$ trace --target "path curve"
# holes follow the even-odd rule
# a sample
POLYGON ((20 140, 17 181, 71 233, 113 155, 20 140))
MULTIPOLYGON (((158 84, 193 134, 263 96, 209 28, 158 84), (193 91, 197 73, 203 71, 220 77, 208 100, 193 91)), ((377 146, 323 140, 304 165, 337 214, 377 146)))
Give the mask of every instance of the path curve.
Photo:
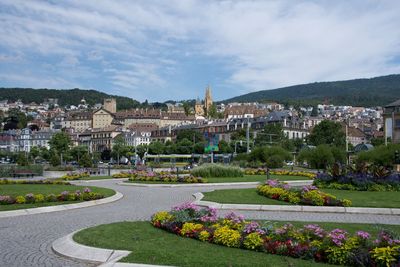
MULTIPOLYGON (((195 200, 191 195, 199 191, 206 192, 226 187, 228 186, 204 187, 183 187, 167 188, 122 186, 113 181, 104 180, 91 183, 96 186, 111 188, 125 195, 121 200, 111 203, 85 208, 65 211, 6 218, 0 218, 0 266, 76 266, 95 266, 87 262, 65 258, 58 255, 52 251, 51 245, 54 240, 80 229, 98 225, 127 220, 129 221, 148 220, 153 213, 162 210, 170 210, 171 207, 180 203, 195 200)), ((250 219, 281 220, 314 221, 379 223, 400 224, 400 216, 393 220, 393 216, 379 215, 337 214, 309 213, 305 214, 290 212, 266 212, 240 211, 244 215, 250 219)), ((77 183, 85 186, 86 182, 77 182, 77 183)), ((224 214, 229 211, 224 210, 219 213, 224 214)), ((239 186, 232 186, 233 189, 239 186)))

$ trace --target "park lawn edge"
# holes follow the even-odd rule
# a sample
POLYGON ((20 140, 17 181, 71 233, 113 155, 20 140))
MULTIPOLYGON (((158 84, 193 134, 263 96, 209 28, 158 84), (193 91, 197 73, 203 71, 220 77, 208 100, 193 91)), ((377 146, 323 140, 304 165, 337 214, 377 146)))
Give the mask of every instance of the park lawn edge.
MULTIPOLYGON (((26 209, 45 207, 63 205, 82 203, 87 201, 81 200, 83 201, 66 201, 48 202, 28 204, 16 204, 4 205, 0 205, 0 212, 4 211, 8 211, 26 209)), ((115 190, 108 188, 100 187, 96 186, 74 185, 67 185, 74 187, 74 189, 78 190, 82 190, 87 187, 91 189, 93 193, 94 192, 102 193, 105 196, 102 199, 113 196, 117 193, 115 190)), ((41 184, 22 184, 20 185, 29 186, 44 186, 41 184)), ((55 190, 54 194, 57 194, 62 193, 55 190)), ((47 186, 60 186, 58 185, 44 185, 47 186)), ((0 185, 3 186, 8 186, 6 185, 0 185)), ((14 185, 15 187, 15 184, 11 184, 14 185)), ((26 194, 21 194, 24 195, 26 194)))
MULTIPOLYGON (((127 221, 100 225, 93 227, 84 229, 78 232, 73 236, 73 240, 79 244, 106 249, 127 250, 133 252, 119 261, 123 262, 149 264, 156 264, 180 266, 226 266, 226 262, 223 264, 203 261, 210 259, 217 259, 222 256, 217 253, 228 254, 229 259, 236 263, 238 262, 237 257, 253 258, 251 262, 245 261, 248 265, 239 264, 239 266, 332 266, 327 264, 317 263, 311 260, 306 260, 298 259, 242 249, 230 248, 189 238, 179 236, 164 230, 156 228, 146 221, 135 222, 127 221), (204 253, 208 256, 204 258, 192 259, 189 258, 199 256, 194 252, 204 253), (146 240, 142 239, 146 232, 154 233, 146 240), (171 259, 162 255, 162 252, 174 258, 171 259), (183 248, 183 251, 178 251, 174 254, 179 247, 183 248), (111 230, 114 226, 116 229, 114 234, 111 230), (117 232, 123 232, 126 234, 122 236, 117 232), (163 246, 165 240, 170 241, 163 246), (148 255, 154 255, 153 260, 148 255), (272 265, 265 265, 268 261, 272 265), (135 230, 138 233, 132 234, 135 230), (234 254, 237 258, 232 258, 234 254), (161 257, 157 261, 156 257, 161 257), (161 254, 157 254, 159 250, 161 254)), ((312 222, 289 222, 297 226, 302 226, 310 223, 319 225, 328 231, 339 227, 353 233, 359 230, 367 231, 375 235, 382 229, 388 229, 396 232, 400 232, 400 225, 393 225, 377 226, 369 224, 347 223, 312 222)), ((288 222, 280 221, 274 221, 278 225, 282 225, 288 222)))

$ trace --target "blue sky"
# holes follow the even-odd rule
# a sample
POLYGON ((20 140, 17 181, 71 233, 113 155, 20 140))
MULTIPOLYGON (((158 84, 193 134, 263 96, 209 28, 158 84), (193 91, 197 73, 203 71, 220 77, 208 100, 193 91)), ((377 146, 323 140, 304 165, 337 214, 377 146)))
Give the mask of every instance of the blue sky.
POLYGON ((97 89, 108 93, 127 96, 140 100, 157 101, 191 99, 204 96, 205 87, 210 83, 215 99, 219 100, 254 91, 311 82, 350 79, 400 73, 400 1, 344 1, 211 1, 201 0, 135 1, 121 0, 83 1, 39 1, 1 0, 0 5, 0 87, 69 88, 97 89))

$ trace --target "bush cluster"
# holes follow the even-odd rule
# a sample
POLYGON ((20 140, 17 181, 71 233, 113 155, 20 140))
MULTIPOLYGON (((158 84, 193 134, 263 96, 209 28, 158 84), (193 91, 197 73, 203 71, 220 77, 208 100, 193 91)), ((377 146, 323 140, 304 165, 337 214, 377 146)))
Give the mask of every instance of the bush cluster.
POLYGON ((29 193, 24 196, 17 196, 15 197, 7 195, 0 195, 0 205, 23 204, 30 204, 48 202, 74 201, 87 201, 100 199, 105 197, 102 194, 90 191, 90 188, 85 188, 82 192, 78 190, 74 192, 65 191, 59 194, 50 194, 46 195, 40 194, 35 194, 29 193))
POLYGON ((215 209, 207 208, 201 208, 195 205, 187 203, 172 209, 170 212, 164 211, 153 214, 151 221, 152 225, 183 237, 193 238, 202 241, 230 247, 240 248, 267 253, 311 260, 333 264, 351 266, 398 266, 400 262, 400 241, 387 231, 381 231, 375 239, 369 232, 359 231, 352 235, 342 229, 336 229, 328 231, 317 225, 311 224, 298 228, 288 224, 278 227, 269 222, 261 226, 258 222, 245 220, 243 216, 232 213, 228 214, 223 218, 217 218, 215 209))
POLYGON ((280 182, 277 180, 268 180, 265 184, 257 187, 257 193, 263 196, 273 199, 287 202, 295 204, 299 204, 317 206, 351 206, 351 201, 346 199, 341 200, 330 194, 325 193, 321 191, 315 186, 305 186, 299 189, 299 188, 290 187, 287 183, 280 182))
POLYGON ((72 185, 68 182, 57 180, 17 180, 1 179, 0 181, 0 185, 11 184, 43 184, 52 185, 50 184, 59 185, 72 185))
MULTIPOLYGON (((299 171, 278 170, 277 170, 271 170, 268 172, 272 175, 294 176, 300 176, 310 178, 310 179, 314 179, 316 176, 316 174, 315 173, 299 171)), ((245 174, 248 175, 266 175, 268 171, 266 168, 259 168, 255 169, 251 168, 247 168, 246 170, 245 168, 245 174)))
POLYGON ((244 175, 243 171, 240 167, 227 166, 219 164, 204 164, 204 165, 194 168, 191 172, 191 174, 195 176, 208 178, 213 177, 243 177, 244 175))
POLYGON ((91 176, 90 175, 88 172, 71 172, 61 177, 61 179, 66 180, 79 180, 83 178, 87 178, 91 176))
POLYGON ((357 171, 331 171, 331 173, 319 173, 314 181, 314 185, 315 185, 321 188, 337 189, 342 190, 373 191, 400 191, 400 174, 398 173, 386 171, 383 169, 372 168, 371 170, 357 171))
POLYGON ((139 171, 133 170, 133 171, 117 173, 112 176, 114 178, 129 178, 129 181, 152 181, 161 182, 184 183, 205 183, 208 181, 200 177, 196 177, 192 175, 179 175, 173 174, 169 172, 162 172, 158 173, 150 171, 139 171))

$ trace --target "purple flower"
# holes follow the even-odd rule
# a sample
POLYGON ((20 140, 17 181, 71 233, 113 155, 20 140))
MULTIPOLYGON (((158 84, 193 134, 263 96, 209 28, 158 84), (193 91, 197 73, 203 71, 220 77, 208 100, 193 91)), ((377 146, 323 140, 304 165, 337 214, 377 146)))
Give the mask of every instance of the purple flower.
POLYGON ((314 235, 319 237, 322 238, 325 236, 325 230, 320 227, 319 225, 313 224, 308 224, 310 225, 306 225, 303 227, 305 231, 306 230, 312 232, 313 235, 314 233, 314 235))
POLYGON ((228 213, 224 218, 226 218, 224 219, 230 220, 235 223, 240 223, 244 221, 244 216, 242 215, 238 215, 233 212, 228 213))
POLYGON ((345 231, 341 229, 333 229, 328 235, 328 236, 331 240, 336 246, 341 246, 346 241, 348 233, 345 231))
POLYGON ((208 214, 201 217, 200 220, 200 221, 205 222, 216 222, 218 220, 217 215, 217 210, 214 208, 208 208, 208 214))
POLYGON ((190 202, 186 202, 182 204, 174 207, 173 206, 172 210, 177 211, 185 210, 187 209, 191 209, 195 211, 199 211, 201 209, 198 206, 190 202))
POLYGON ((86 193, 90 193, 91 191, 91 189, 87 187, 83 189, 85 190, 82 192, 86 193))
POLYGON ((315 186, 311 185, 306 185, 308 186, 303 186, 302 191, 307 192, 314 190, 318 190, 319 189, 315 186))
POLYGON ((268 185, 272 187, 276 187, 281 183, 277 180, 267 180, 266 183, 266 185, 268 185))
POLYGON ((356 235, 362 239, 368 239, 370 238, 370 234, 368 232, 362 231, 357 231, 356 235))
POLYGON ((69 191, 65 191, 61 192, 61 195, 64 196, 69 195, 69 191))
POLYGON ((259 228, 261 228, 259 224, 258 223, 253 221, 254 222, 251 222, 245 225, 243 231, 244 233, 249 234, 255 232, 259 233, 260 234, 265 234, 265 231, 261 229, 259 228))

